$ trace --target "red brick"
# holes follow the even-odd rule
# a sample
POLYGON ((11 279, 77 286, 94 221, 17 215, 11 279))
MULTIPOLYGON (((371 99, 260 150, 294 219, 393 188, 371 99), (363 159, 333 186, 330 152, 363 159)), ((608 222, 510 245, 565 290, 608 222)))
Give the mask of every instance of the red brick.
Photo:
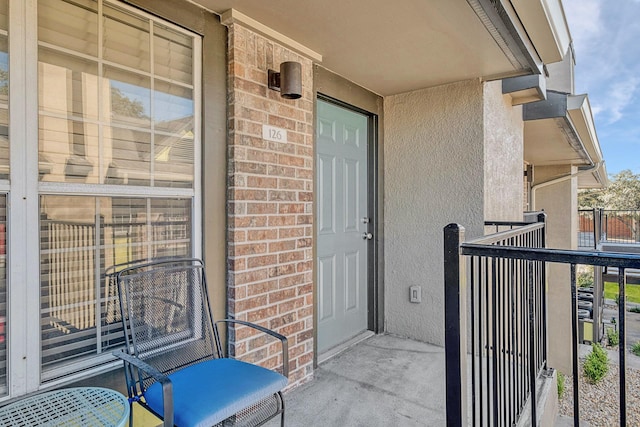
POLYGON ((296 273, 296 265, 294 264, 286 264, 282 265, 278 265, 269 269, 269 277, 276 277, 296 273))
POLYGON ((282 302, 278 304, 278 313, 282 314, 294 311, 304 306, 305 305, 305 301, 303 297, 302 297, 282 302))
POLYGON ((269 253, 274 253, 279 252, 290 251, 296 248, 296 241, 294 240, 288 240, 286 241, 280 241, 269 243, 268 248, 269 253))
POLYGON ((278 212, 282 214, 299 213, 304 213, 305 205, 301 203, 283 203, 279 205, 279 207, 278 212))
POLYGON ((278 162, 279 164, 292 166, 301 167, 305 166, 305 159, 302 157, 286 155, 279 155, 278 158, 278 162))
POLYGON ((297 190, 301 190, 304 189, 304 181, 302 181, 295 179, 280 178, 278 181, 278 188, 285 189, 297 190))
POLYGON ((297 199, 298 194, 296 192, 292 191, 269 191, 268 196, 269 200, 274 201, 296 201, 297 199))
POLYGON ((297 215, 296 222, 296 223, 301 225, 306 224, 312 224, 313 222, 313 216, 311 215, 297 215))
POLYGON ((265 255, 261 256, 250 257, 246 259, 246 268, 252 268, 268 266, 276 264, 278 261, 278 255, 265 255))
POLYGON ((293 251, 295 252, 290 252, 278 254, 278 262, 281 263, 285 263, 294 261, 298 261, 304 259, 304 253, 301 251, 293 251))
POLYGON ((260 294, 264 294, 277 289, 277 281, 269 281, 257 283, 249 284, 246 285, 246 294, 249 298, 260 294))
POLYGON ((231 225, 237 228, 258 227, 263 227, 267 225, 267 217, 261 215, 259 216, 235 216, 229 220, 231 225))
POLYGON ((296 288, 288 288, 281 290, 272 292, 268 295, 269 303, 274 303, 293 298, 297 296, 296 288))
POLYGON ((247 203, 247 211, 246 211, 248 215, 259 214, 275 214, 277 210, 277 204, 273 203, 247 203))
POLYGON ((248 176, 246 180, 246 185, 251 188, 254 187, 267 189, 270 188, 278 188, 278 178, 271 178, 259 176, 248 176))
POLYGON ((304 283, 306 278, 304 274, 297 274, 299 275, 284 277, 280 279, 279 280, 279 286, 281 289, 286 287, 298 285, 304 283))
POLYGON ((229 256, 238 256, 251 255, 262 254, 266 253, 267 249, 267 243, 253 243, 251 244, 235 245, 231 245, 229 251, 229 256))
POLYGON ((282 166, 270 165, 266 165, 267 174, 272 176, 287 177, 292 177, 290 178, 296 177, 296 169, 292 167, 282 166))
POLYGON ((289 227, 287 228, 282 228, 278 230, 278 237, 281 239, 287 239, 299 237, 303 237, 304 235, 304 228, 296 227, 289 227))
POLYGON ((236 313, 247 311, 261 307, 266 305, 268 300, 268 295, 261 295, 259 296, 253 296, 253 297, 241 300, 235 302, 236 308, 236 313))
POLYGON ((266 163, 276 164, 278 161, 278 156, 274 153, 265 151, 250 149, 246 153, 246 158, 248 161, 252 161, 266 163))
POLYGON ((278 230, 274 229, 260 229, 252 230, 254 229, 248 231, 247 238, 249 241, 266 240, 270 240, 277 239, 278 235, 278 230))
POLYGON ((284 226, 295 225, 296 223, 296 217, 293 215, 280 215, 278 216, 273 216, 269 217, 268 221, 268 225, 273 227, 284 226))
POLYGON ((251 311, 247 313, 249 322, 255 322, 272 318, 278 314, 277 306, 268 306, 270 307, 261 308, 257 310, 251 311))

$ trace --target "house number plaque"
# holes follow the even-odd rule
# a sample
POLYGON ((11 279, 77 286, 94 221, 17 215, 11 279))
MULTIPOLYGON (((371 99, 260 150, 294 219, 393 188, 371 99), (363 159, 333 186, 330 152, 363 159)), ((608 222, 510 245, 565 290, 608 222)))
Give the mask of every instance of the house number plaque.
POLYGON ((271 141, 287 143, 287 130, 285 129, 272 126, 268 125, 263 125, 263 131, 262 129, 263 139, 271 141))

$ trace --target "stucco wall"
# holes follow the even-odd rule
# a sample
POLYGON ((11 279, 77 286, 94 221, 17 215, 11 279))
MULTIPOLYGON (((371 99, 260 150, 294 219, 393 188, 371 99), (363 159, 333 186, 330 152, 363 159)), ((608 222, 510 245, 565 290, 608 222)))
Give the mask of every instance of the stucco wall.
POLYGON ((483 233, 484 194, 483 111, 483 88, 481 82, 474 80, 387 97, 384 102, 385 130, 384 214, 385 220, 385 327, 388 332, 440 345, 444 342, 443 253, 443 227, 452 221, 465 225, 468 237, 477 236, 483 233), (409 287, 413 285, 422 285, 422 304, 409 303, 409 287))
POLYGON ((522 106, 511 106, 511 97, 507 95, 502 95, 502 87, 501 80, 484 84, 484 155, 484 206, 485 220, 521 220, 523 211, 523 133, 522 106))
MULTIPOLYGON (((568 265, 550 264, 547 266, 548 312, 548 325, 558 325, 548 329, 548 365, 566 374, 571 374, 572 365, 571 360, 571 343, 570 338, 571 312, 570 271, 568 265)), ((542 188, 536 191, 535 200, 535 210, 544 209, 547 214, 547 246, 551 248, 566 249, 575 249, 577 245, 577 214, 577 177, 542 188)), ((575 172, 576 167, 567 166, 556 166, 536 167, 535 172, 536 182, 543 182, 575 172)))

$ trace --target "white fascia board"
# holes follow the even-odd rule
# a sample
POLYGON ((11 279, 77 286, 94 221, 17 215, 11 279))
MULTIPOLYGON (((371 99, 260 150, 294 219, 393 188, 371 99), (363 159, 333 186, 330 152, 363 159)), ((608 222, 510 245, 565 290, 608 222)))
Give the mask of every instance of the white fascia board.
POLYGON ((597 135, 590 102, 587 94, 569 95, 567 101, 567 111, 583 144, 594 162, 599 162, 603 160, 603 156, 597 135))
POLYGON ((568 51, 571 41, 571 36, 562 4, 560 0, 510 0, 543 62, 547 64, 561 61, 565 56, 568 51))

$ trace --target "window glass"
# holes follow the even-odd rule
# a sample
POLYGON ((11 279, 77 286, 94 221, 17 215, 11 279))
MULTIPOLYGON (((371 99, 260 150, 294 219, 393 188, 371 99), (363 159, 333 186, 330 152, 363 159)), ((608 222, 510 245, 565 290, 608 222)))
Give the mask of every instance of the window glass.
POLYGON ((6 256, 7 252, 6 247, 6 193, 0 196, 0 394, 7 394, 7 343, 8 339, 6 334, 7 328, 7 279, 6 256))
POLYGON ((192 74, 193 52, 193 40, 192 38, 160 25, 154 24, 154 65, 156 75, 172 80, 176 80, 183 83, 191 84, 193 80, 192 74))
POLYGON ((8 63, 9 59, 8 52, 7 0, 0 0, 0 180, 9 180, 9 133, 8 120, 9 98, 9 72, 8 63))
MULTIPOLYGON (((194 35, 107 0, 38 0, 38 90, 40 241, 40 316, 42 381, 48 381, 105 361, 112 361, 109 352, 124 343, 116 287, 106 279, 105 272, 115 265, 137 260, 169 256, 193 256, 193 207, 198 196, 194 189, 198 133, 194 126, 199 83, 194 81, 194 35)), ((2 107, 2 33, 0 29, 0 175, 2 171, 3 112, 2 107)), ((0 26, 3 14, 0 6, 0 26)))
MULTIPOLYGON (((40 181, 91 184, 100 184, 154 187, 193 188, 194 173, 195 109, 193 63, 193 37, 105 3, 102 8, 104 15, 99 19, 97 2, 90 0, 75 1, 41 0, 39 12, 40 37, 39 60, 39 84, 40 126, 39 149, 40 181), (71 22, 86 20, 86 34, 74 27, 59 33, 49 31, 61 14, 68 14, 71 22), (103 35, 102 51, 87 47, 94 45, 94 25, 103 35), (84 35, 86 39, 83 43, 74 40, 84 35), (154 58, 151 62, 152 39, 154 58)), ((2 171, 2 112, 0 108, 0 175, 2 171)))
POLYGON ((123 343, 116 287, 105 278, 105 271, 115 265, 135 260, 171 256, 192 256, 191 227, 192 219, 190 198, 141 198, 66 196, 45 195, 40 197, 40 242, 42 363, 45 379, 60 366, 110 351, 123 343))
POLYGON ((150 25, 148 20, 139 18, 129 13, 118 8, 105 6, 103 20, 103 59, 138 70, 149 72, 151 60, 150 56, 150 38, 149 29, 150 25))
POLYGON ((40 41, 81 53, 93 56, 97 56, 98 46, 98 21, 97 17, 98 3, 94 0, 38 0, 38 37, 40 41))

